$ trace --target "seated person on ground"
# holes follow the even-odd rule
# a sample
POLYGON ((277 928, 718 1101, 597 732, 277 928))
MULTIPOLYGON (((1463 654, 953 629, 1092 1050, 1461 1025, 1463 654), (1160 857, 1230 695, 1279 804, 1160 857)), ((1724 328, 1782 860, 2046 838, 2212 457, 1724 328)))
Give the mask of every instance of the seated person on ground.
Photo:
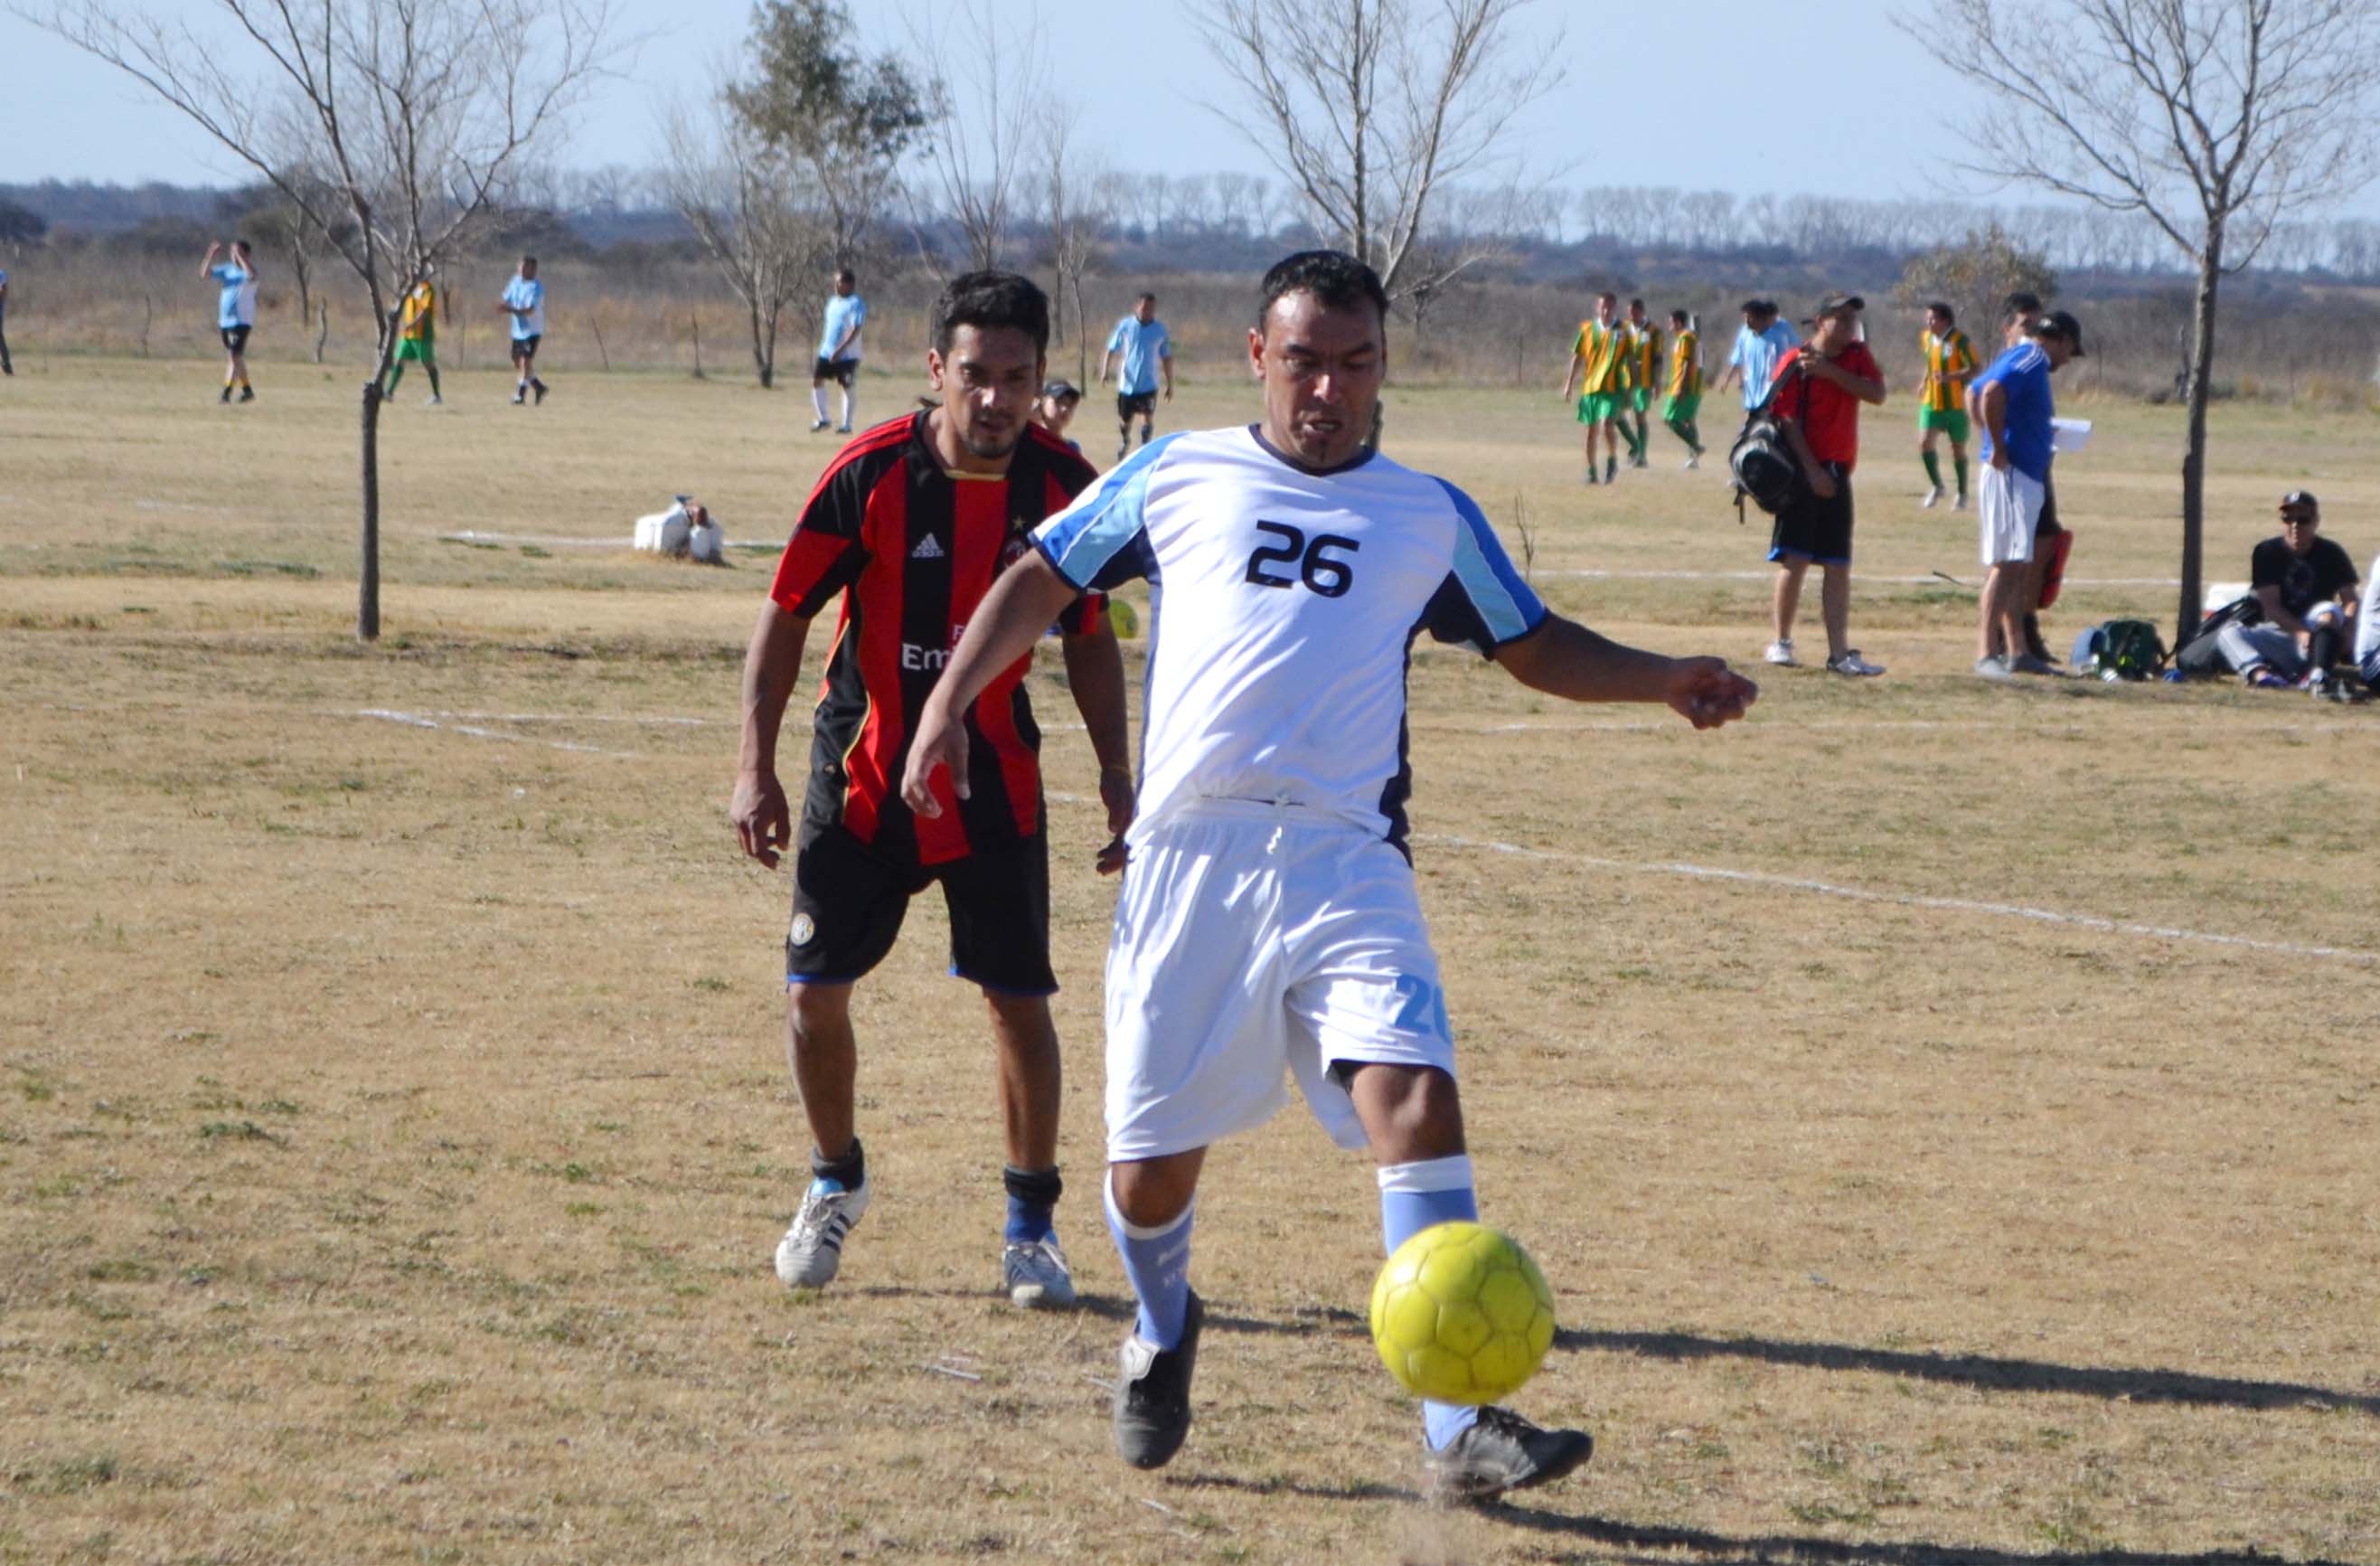
POLYGON ((2318 536, 2320 504, 2311 492, 2294 490, 2280 501, 2282 533, 2257 545, 2252 558, 2252 589, 2263 612, 2265 624, 2227 625, 2219 636, 2226 661, 2252 686, 2303 686, 2320 693, 2345 689, 2332 681, 2331 671, 2354 629, 2358 577, 2350 558, 2337 542, 2318 536))

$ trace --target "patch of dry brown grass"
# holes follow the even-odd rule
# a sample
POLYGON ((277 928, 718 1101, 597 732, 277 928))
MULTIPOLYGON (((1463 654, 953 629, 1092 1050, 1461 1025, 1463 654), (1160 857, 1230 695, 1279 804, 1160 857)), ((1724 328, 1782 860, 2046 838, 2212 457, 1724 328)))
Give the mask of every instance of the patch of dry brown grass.
MULTIPOLYGON (((1415 1413, 1378 1369, 1356 1319, 1378 1256, 1370 1180, 1293 1113, 1214 1160, 1196 1271, 1214 1310, 1190 1447, 1164 1475, 1133 1475, 1109 1455, 1101 1390, 1127 1305, 1097 1218, 1098 974, 1109 903, 1087 807, 1054 804, 1059 1021, 1069 1056, 1063 1228, 1093 1308, 1029 1319, 995 1293, 999 1147, 982 1025, 943 968, 933 899, 863 998, 863 1120, 882 1191, 832 1291, 790 1298, 767 1264, 807 1170, 778 1035, 783 880, 737 859, 723 826, 738 651, 768 562, 692 572, 604 550, 484 551, 438 541, 461 526, 539 537, 619 537, 652 493, 704 486, 737 539, 778 532, 820 460, 800 400, 648 381, 575 377, 543 411, 506 409, 492 377, 450 389, 450 418, 393 408, 388 643, 348 645, 346 388, 297 383, 242 411, 138 365, 62 370, 0 409, 0 1560, 1836 1561, 2380 1560, 2380 877, 2359 849, 2380 800, 2373 710, 2161 686, 1985 688, 1963 675, 1971 599, 1893 577, 1970 573, 1970 519, 1903 509, 1900 419, 1871 423, 1857 639, 1893 674, 1862 686, 1786 672, 1743 727, 1703 737, 1635 711, 1560 709, 1455 653, 1425 648, 1414 673, 1417 862, 1449 971, 1485 1206, 1544 1261, 1567 1331, 1522 1407, 1597 1431, 1592 1468, 1513 1509, 1443 1515, 1416 1504, 1415 1413), (2008 906, 2342 952, 2255 950, 2009 913, 2008 906)), ((1748 655, 1765 639, 1756 541, 1718 506, 1715 476, 1656 472, 1582 495, 1551 401, 1418 395, 1398 400, 1391 449, 1470 484, 1500 523, 1524 505, 1549 595, 1623 637, 1748 655), (1585 569, 1755 574, 1689 578, 1560 577, 1585 569)), ((2216 562, 2245 555, 2278 488, 2304 480, 2358 554, 2374 545, 2362 421, 2228 422, 2216 562)), ((2166 577, 2169 420, 2110 408, 2103 443, 2060 474, 2082 579, 2166 577)), ((1038 684, 1057 795, 1094 793, 1053 664, 1038 684)), ((2166 606, 2168 589, 2082 585, 2060 621, 2166 606)), ((1206 389, 1172 419, 1246 417, 1242 397, 1206 389)))

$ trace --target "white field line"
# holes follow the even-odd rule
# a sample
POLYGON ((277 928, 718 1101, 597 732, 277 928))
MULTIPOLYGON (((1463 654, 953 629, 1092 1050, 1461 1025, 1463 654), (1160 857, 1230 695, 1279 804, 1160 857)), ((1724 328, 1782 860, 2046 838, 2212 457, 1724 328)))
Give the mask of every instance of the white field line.
MULTIPOLYGON (((1546 568, 1531 571, 1530 576, 1571 579, 1715 581, 1774 581, 1775 568, 1767 570, 1703 571, 1678 569, 1617 570, 1595 568, 1546 568)), ((2154 587, 2179 588, 2180 578, 2146 577, 2115 577, 2104 578, 2066 577, 2065 585, 2077 588, 2154 587)), ((1888 576, 1857 573, 1859 582, 1902 585, 1942 585, 1942 576, 1888 576)))
POLYGON ((402 710, 363 708, 346 715, 386 722, 411 727, 459 734, 474 738, 511 743, 526 743, 565 751, 623 759, 640 759, 636 753, 611 749, 567 741, 543 740, 402 710))
POLYGON ((1793 892, 1865 903, 2009 918, 2173 942, 2197 943, 2283 955, 2336 960, 2365 965, 2380 964, 2380 953, 2266 940, 2141 923, 2019 904, 1904 893, 1839 885, 1815 880, 1679 862, 1633 862, 1530 848, 1513 844, 1439 833, 1415 833, 1415 840, 1552 863, 1627 873, 1662 875, 1793 892))

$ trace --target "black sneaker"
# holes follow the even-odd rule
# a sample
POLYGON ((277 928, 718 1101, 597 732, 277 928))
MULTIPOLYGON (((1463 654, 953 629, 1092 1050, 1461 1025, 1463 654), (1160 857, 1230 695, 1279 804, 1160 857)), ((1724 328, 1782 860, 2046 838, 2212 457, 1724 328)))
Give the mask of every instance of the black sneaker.
POLYGON ((243 385, 240 389, 239 395, 237 400, 241 403, 252 402, 255 398, 255 394, 251 386, 243 385))
POLYGON ((825 431, 830 428, 829 420, 821 418, 815 420, 810 427, 810 432, 814 434, 825 431))
POLYGON ((542 381, 532 381, 531 385, 534 396, 534 406, 540 406, 547 396, 549 388, 542 381))
POLYGON ((1592 1437, 1581 1430, 1547 1430, 1500 1406, 1480 1407, 1476 1422, 1427 1461, 1428 1476, 1436 1499, 1451 1502, 1488 1500, 1509 1490, 1534 1487, 1563 1476, 1587 1463, 1593 1451, 1592 1437))
POLYGON ((227 404, 231 402, 233 394, 233 387, 227 383, 223 387, 219 399, 219 403, 227 404))
POLYGON ((1160 1468, 1171 1461, 1183 1444, 1193 1418, 1189 1394, 1203 1317, 1203 1303, 1194 1292, 1188 1297, 1182 1338, 1177 1348, 1162 1351, 1132 1331, 1124 1341, 1120 1353, 1121 1369, 1112 1412, 1113 1436, 1119 1454, 1131 1465, 1143 1470, 1160 1468))

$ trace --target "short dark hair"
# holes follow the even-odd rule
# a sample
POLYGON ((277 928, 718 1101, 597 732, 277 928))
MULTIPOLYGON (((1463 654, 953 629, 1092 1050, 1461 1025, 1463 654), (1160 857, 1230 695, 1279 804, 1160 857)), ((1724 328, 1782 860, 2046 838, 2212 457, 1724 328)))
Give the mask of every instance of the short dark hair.
POLYGON ((1389 307, 1388 296, 1375 269, 1342 250, 1318 249, 1296 252, 1273 265, 1264 275, 1257 323, 1261 334, 1275 302, 1292 293, 1308 293, 1326 308, 1347 309, 1361 301, 1372 304, 1385 331, 1389 307))
POLYGON ((1939 314, 1947 323, 1955 324, 1955 312, 1949 303, 1939 300, 1933 300, 1926 304, 1925 309, 1928 312, 1939 314))
POLYGON ((850 284, 856 286, 856 273, 852 269, 846 267, 839 269, 835 274, 836 282, 850 284))
POLYGON ((535 264, 539 259, 534 254, 524 254, 520 259, 522 264, 535 264))
POLYGON ((1641 297, 1632 297, 1629 302, 1630 308, 1633 310, 1641 310, 1645 308, 1645 300, 1641 297))
POLYGON ((1157 297, 1151 292, 1144 291, 1136 296, 1135 304, 1143 303, 1155 304, 1157 297))
POLYGON ((1748 315, 1759 315, 1767 308, 1764 301, 1757 298, 1747 298, 1739 306, 1741 313, 1748 315))
POLYGON ((1598 303, 1608 300, 1617 303, 1619 297, 1614 291, 1605 290, 1597 293, 1597 299, 1598 303))
POLYGON ((2019 290, 2007 295, 2002 302, 2001 311, 2003 321, 2021 316, 2031 316, 2040 313, 2044 301, 2034 292, 2019 290))
POLYGON ((1690 319, 1689 312, 1681 309, 1670 311, 1670 319, 1672 324, 1680 326, 1687 324, 1690 319))
POLYGON ((233 243, 235 249, 243 250, 253 249, 250 240, 243 237, 235 239, 233 243))
POLYGON ((1006 328, 1024 332, 1033 338, 1038 355, 1046 355, 1050 333, 1049 304, 1043 292, 1028 278, 1006 271, 988 270, 965 273, 951 279, 934 304, 931 319, 931 341, 937 353, 949 354, 956 327, 970 326, 979 330, 1006 328))

